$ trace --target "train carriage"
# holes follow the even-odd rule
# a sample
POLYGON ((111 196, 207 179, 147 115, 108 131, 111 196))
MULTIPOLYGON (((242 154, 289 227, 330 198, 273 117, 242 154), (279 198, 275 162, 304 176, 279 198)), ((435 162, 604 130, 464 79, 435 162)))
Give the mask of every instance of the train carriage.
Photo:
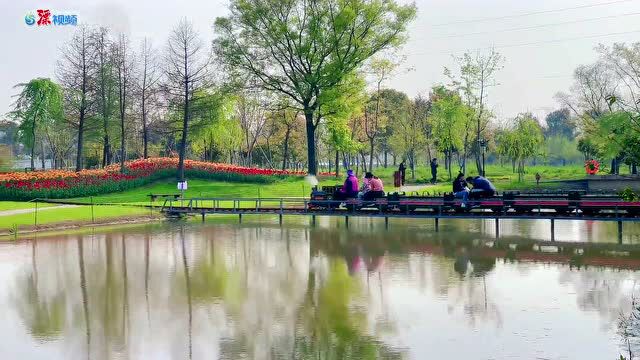
POLYGON ((585 192, 578 191, 558 192, 554 193, 546 192, 507 192, 490 197, 469 200, 463 208, 461 199, 456 198, 450 193, 440 195, 418 194, 408 194, 401 192, 388 193, 383 197, 368 201, 353 199, 339 201, 332 198, 337 186, 323 186, 321 190, 315 189, 311 192, 310 210, 326 210, 369 211, 427 213, 470 212, 488 212, 521 214, 554 213, 566 215, 605 216, 615 215, 632 216, 640 216, 640 202, 625 201, 616 194, 589 194, 585 192))

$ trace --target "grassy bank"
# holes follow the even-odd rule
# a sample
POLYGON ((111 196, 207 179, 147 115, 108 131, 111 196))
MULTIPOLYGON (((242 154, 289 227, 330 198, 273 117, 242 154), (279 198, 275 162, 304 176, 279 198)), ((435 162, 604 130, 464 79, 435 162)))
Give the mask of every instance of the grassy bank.
MULTIPOLYGON (((312 185, 298 176, 288 178, 280 178, 270 182, 231 182, 197 179, 189 180, 189 189, 185 193, 185 197, 253 198, 309 197, 312 185)), ((125 219, 148 215, 150 210, 142 207, 124 206, 94 206, 92 215, 91 206, 65 207, 53 210, 38 211, 38 225, 74 223, 88 223, 120 218, 125 219)), ((580 166, 553 167, 545 166, 533 166, 528 168, 523 180, 518 182, 518 175, 512 172, 511 167, 491 165, 486 168, 487 175, 494 183, 499 191, 531 189, 535 189, 535 174, 540 173, 543 181, 577 179, 584 177, 584 169, 580 166)), ((150 205, 148 194, 178 194, 174 180, 160 180, 133 189, 90 197, 80 197, 67 200, 77 203, 98 204, 150 205)), ((439 184, 429 185, 430 169, 425 166, 416 168, 415 180, 413 180, 410 171, 407 172, 407 184, 418 185, 421 192, 438 193, 451 192, 451 185, 447 172, 442 165, 438 173, 439 184)), ((35 221, 35 214, 31 212, 20 214, 11 214, 0 216, 0 229, 8 229, 33 226, 35 221)), ((393 191, 393 173, 397 168, 375 168, 374 173, 382 178, 387 191, 393 191)), ((24 209, 34 209, 34 203, 14 202, 0 202, 0 211, 24 209)), ((320 177, 320 185, 333 185, 341 183, 345 177, 342 172, 339 178, 329 177, 320 177)), ((39 203, 38 208, 55 205, 39 203)), ((158 200, 152 205, 162 205, 163 200, 158 200)), ((553 185, 542 183, 542 187, 553 185)), ((472 171, 469 175, 475 175, 472 171)))
MULTIPOLYGON (((63 207, 59 209, 53 209, 37 212, 37 226, 65 223, 88 223, 121 218, 130 218, 140 216, 145 216, 150 214, 149 209, 140 207, 120 206, 93 206, 93 212, 90 206, 77 206, 73 207, 63 207)), ((0 230, 11 229, 25 227, 34 227, 36 224, 36 217, 35 212, 28 213, 0 216, 0 230)))
MULTIPOLYGON (((17 210, 26 209, 30 209, 35 208, 35 203, 31 202, 6 201, 0 201, 0 212, 5 211, 17 210)), ((44 207, 50 207, 55 205, 53 204, 39 203, 38 206, 39 208, 44 207)))

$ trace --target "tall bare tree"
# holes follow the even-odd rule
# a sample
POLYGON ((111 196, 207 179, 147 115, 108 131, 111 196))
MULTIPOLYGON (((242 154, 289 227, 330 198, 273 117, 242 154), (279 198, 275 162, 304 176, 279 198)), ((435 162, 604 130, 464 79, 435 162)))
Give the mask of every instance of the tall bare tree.
POLYGON ((65 96, 68 107, 72 109, 73 116, 78 118, 71 121, 77 131, 76 171, 82 170, 83 166, 83 156, 84 138, 86 127, 87 118, 94 109, 95 99, 91 91, 91 82, 95 74, 95 61, 96 53, 94 45, 91 39, 92 32, 87 26, 81 26, 62 50, 61 55, 62 59, 58 63, 56 70, 57 76, 65 91, 65 96))
POLYGON ((114 67, 111 49, 113 45, 109 37, 109 28, 102 27, 92 34, 92 40, 96 51, 95 64, 97 73, 97 77, 95 83, 95 90, 97 93, 97 99, 100 115, 102 119, 103 154, 102 159, 102 168, 111 163, 111 153, 110 132, 111 123, 115 102, 114 81, 115 83, 114 67))
POLYGON ((205 55, 199 35, 193 28, 192 24, 184 18, 171 33, 166 46, 166 67, 165 71, 166 79, 165 87, 168 94, 181 107, 182 117, 182 135, 179 148, 179 159, 177 175, 177 179, 181 182, 185 180, 184 171, 184 163, 186 152, 186 144, 188 133, 189 121, 192 115, 191 105, 194 99, 194 94, 204 87, 209 60, 209 55, 205 55))
POLYGON ((117 79, 119 113, 120 127, 120 172, 125 173, 126 147, 126 126, 125 121, 128 109, 127 102, 131 85, 133 80, 132 75, 134 63, 133 60, 134 56, 130 49, 129 42, 125 34, 120 34, 117 42, 114 46, 114 60, 117 79))
POLYGON ((143 157, 148 159, 149 127, 149 118, 150 106, 157 91, 157 85, 161 75, 158 69, 157 54, 150 41, 145 37, 141 46, 140 58, 141 63, 138 81, 138 90, 139 94, 142 128, 143 152, 143 157))
MULTIPOLYGON (((497 72, 503 68, 504 58, 500 53, 492 49, 486 53, 477 52, 476 54, 466 53, 461 57, 455 58, 460 67, 457 77, 449 69, 445 68, 445 74, 451 78, 455 87, 463 94, 466 104, 473 110, 470 115, 468 124, 474 126, 475 140, 474 144, 469 144, 468 139, 465 139, 465 151, 463 162, 465 161, 467 154, 466 152, 468 148, 475 149, 475 157, 478 174, 483 175, 484 171, 483 164, 481 160, 480 142, 481 142, 485 128, 488 123, 490 113, 486 106, 488 89, 496 85, 495 79, 497 72)), ((463 168, 466 167, 463 163, 463 168)))
POLYGON ((253 151, 267 124, 266 105, 262 103, 260 97, 253 94, 245 93, 239 97, 236 108, 237 117, 238 117, 242 131, 244 140, 244 165, 248 166, 252 165, 253 151))

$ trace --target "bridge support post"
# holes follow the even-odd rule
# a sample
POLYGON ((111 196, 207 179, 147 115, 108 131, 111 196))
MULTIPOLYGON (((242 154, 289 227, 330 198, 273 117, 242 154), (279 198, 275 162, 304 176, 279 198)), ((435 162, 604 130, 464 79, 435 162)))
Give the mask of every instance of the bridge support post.
POLYGON ((283 215, 281 212, 279 215, 279 225, 282 226, 283 220, 283 215))
POLYGON ((349 226, 349 216, 345 216, 345 222, 347 229, 349 226))
POLYGON ((389 217, 385 216, 385 229, 388 229, 389 225, 389 217))
POLYGON ((438 232, 439 230, 439 218, 437 217, 435 218, 434 219, 435 231, 438 232))
POLYGON ((316 215, 312 215, 311 219, 312 221, 312 225, 315 226, 316 224, 316 215))
POLYGON ((202 217, 202 221, 204 224, 205 220, 205 212, 203 211, 201 215, 202 217))
POLYGON ((623 225, 622 221, 619 220, 617 223, 618 237, 618 243, 621 244, 622 244, 623 225))
POLYGON ((495 218, 495 237, 499 239, 500 233, 499 218, 495 218))
POLYGON ((239 215, 239 222, 241 225, 242 221, 242 214, 241 213, 237 215, 239 215))
POLYGON ((551 241, 555 241, 555 219, 552 218, 550 221, 551 221, 551 241))

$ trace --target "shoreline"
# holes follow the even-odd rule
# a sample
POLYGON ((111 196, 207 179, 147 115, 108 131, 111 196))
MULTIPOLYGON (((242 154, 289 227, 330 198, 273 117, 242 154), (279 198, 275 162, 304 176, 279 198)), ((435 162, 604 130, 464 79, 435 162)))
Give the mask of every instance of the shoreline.
POLYGON ((22 236, 61 231, 77 230, 88 227, 103 227, 121 225, 130 225, 164 221, 166 217, 156 214, 154 215, 142 215, 136 216, 108 218, 94 221, 69 221, 40 225, 36 226, 32 225, 18 228, 18 233, 14 234, 10 228, 0 228, 0 241, 6 241, 21 240, 22 236))

